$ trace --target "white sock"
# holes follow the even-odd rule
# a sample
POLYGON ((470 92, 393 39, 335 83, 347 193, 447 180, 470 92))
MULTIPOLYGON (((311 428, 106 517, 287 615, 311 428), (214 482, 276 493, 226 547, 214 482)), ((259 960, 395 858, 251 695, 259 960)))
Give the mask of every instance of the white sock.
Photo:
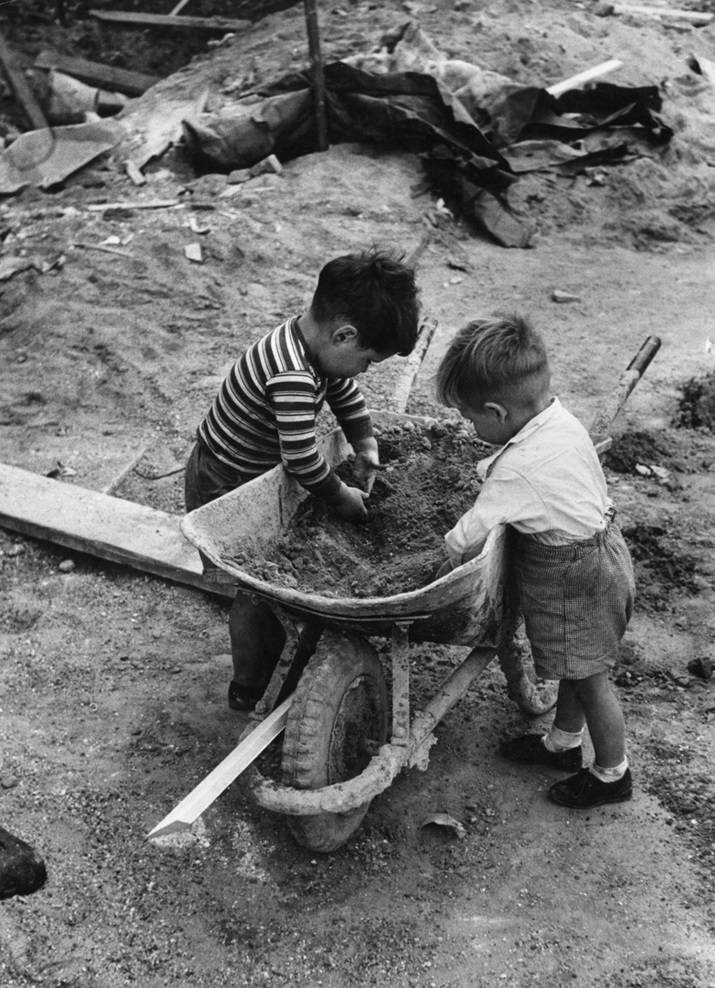
POLYGON ((552 752, 558 752, 568 750, 577 747, 581 745, 582 739, 583 729, 574 733, 564 731, 553 725, 548 734, 544 736, 543 741, 545 747, 552 752))
POLYGON ((611 783, 620 780, 624 775, 629 765, 627 757, 624 757, 622 761, 617 765, 612 767, 602 767, 594 763, 590 768, 591 773, 602 782, 607 783, 611 783))

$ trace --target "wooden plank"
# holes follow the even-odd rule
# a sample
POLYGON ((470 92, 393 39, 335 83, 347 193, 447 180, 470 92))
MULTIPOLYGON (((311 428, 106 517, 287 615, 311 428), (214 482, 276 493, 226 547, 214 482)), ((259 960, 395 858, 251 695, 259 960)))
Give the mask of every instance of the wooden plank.
POLYGON ((87 209, 92 212, 103 212, 109 210, 125 209, 129 210, 158 209, 171 208, 180 205, 180 200, 177 198, 173 199, 135 200, 119 200, 106 203, 93 203, 88 205, 87 209))
POLYGON ((148 833, 147 838, 154 838, 183 830, 190 826, 260 754, 284 729, 293 696, 289 696, 234 748, 232 752, 207 776, 162 820, 148 833))
POLYGON ((648 17, 685 20, 695 25, 707 25, 712 21, 715 15, 711 13, 665 7, 625 3, 615 3, 615 14, 631 14, 648 17))
POLYGON ((320 43, 318 16, 316 0, 304 0, 304 6, 311 67, 312 83, 312 92, 316 125, 318 151, 325 151, 328 147, 328 134, 326 108, 326 89, 320 43))
POLYGON ((622 66, 622 61, 617 59, 612 59, 607 61, 579 73, 551 86, 547 87, 546 91, 552 95, 557 97, 570 90, 576 88, 593 79, 602 77, 604 75, 609 73, 622 66))
POLYGON ((180 529, 181 516, 173 515, 122 499, 38 475, 13 466, 0 464, 0 526, 30 536, 42 539, 167 579, 225 596, 231 596, 234 591, 205 580, 197 551, 182 535, 180 529))
POLYGON ((88 84, 130 96, 139 96, 159 81, 160 77, 119 68, 76 57, 68 56, 49 51, 42 51, 35 60, 35 66, 42 69, 56 69, 88 84))
POLYGON ((10 86, 28 121, 33 128, 40 130, 48 128, 48 123, 42 110, 31 89, 29 84, 16 60, 14 53, 7 45, 2 34, 0 32, 0 66, 5 75, 10 86))
POLYGON ((404 413, 408 403, 412 387, 421 367, 428 349, 437 329, 437 321, 429 318, 422 326, 414 349, 405 362, 403 370, 395 384, 394 388, 386 403, 387 411, 404 413))
POLYGON ((90 15, 102 23, 107 24, 120 28, 154 28, 166 30, 173 29, 210 33, 218 33, 243 32, 252 26, 252 21, 215 17, 208 18, 136 13, 132 12, 91 10, 90 15))

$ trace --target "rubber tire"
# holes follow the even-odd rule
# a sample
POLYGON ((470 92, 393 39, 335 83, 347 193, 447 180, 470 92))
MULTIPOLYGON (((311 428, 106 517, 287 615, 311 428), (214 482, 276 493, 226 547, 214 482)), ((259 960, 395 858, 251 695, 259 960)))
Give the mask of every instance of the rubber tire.
MULTIPOLYGON (((370 759, 368 752, 358 750, 359 743, 367 738, 380 744, 386 742, 389 725, 388 697, 382 665, 373 647, 365 639, 325 632, 301 677, 288 714, 282 750, 282 771, 285 784, 301 789, 316 789, 352 778, 364 770, 370 759)), ((359 827, 370 805, 369 800, 354 810, 342 814, 287 815, 287 822, 292 835, 300 845, 318 852, 330 852, 341 846, 359 827)))

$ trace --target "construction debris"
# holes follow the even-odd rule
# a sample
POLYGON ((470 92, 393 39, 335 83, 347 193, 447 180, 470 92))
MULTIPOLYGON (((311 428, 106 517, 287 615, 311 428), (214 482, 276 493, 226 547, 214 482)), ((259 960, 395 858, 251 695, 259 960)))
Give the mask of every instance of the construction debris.
POLYGON ((155 76, 120 68, 80 58, 68 56, 47 50, 40 53, 35 60, 35 66, 41 69, 54 70, 67 74, 80 81, 104 90, 112 91, 135 97, 144 93, 160 79, 155 76))
POLYGON ((210 18, 136 13, 132 12, 91 10, 90 14, 101 23, 124 28, 154 28, 160 30, 182 30, 218 34, 245 32, 253 25, 250 20, 240 20, 217 17, 210 18))

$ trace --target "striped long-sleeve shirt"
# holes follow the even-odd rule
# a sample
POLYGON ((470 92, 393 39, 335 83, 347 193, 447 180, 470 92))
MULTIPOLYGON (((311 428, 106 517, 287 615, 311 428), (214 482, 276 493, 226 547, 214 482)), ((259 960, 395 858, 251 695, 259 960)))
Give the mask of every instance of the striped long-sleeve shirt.
POLYGON ((243 480, 258 476, 280 463, 308 490, 322 497, 329 497, 337 492, 341 483, 318 450, 315 427, 316 417, 326 399, 350 443, 372 435, 372 425, 362 394, 352 378, 324 378, 310 360, 295 317, 252 345, 235 363, 225 378, 211 407, 198 429, 200 439, 216 458, 236 471, 243 480))

